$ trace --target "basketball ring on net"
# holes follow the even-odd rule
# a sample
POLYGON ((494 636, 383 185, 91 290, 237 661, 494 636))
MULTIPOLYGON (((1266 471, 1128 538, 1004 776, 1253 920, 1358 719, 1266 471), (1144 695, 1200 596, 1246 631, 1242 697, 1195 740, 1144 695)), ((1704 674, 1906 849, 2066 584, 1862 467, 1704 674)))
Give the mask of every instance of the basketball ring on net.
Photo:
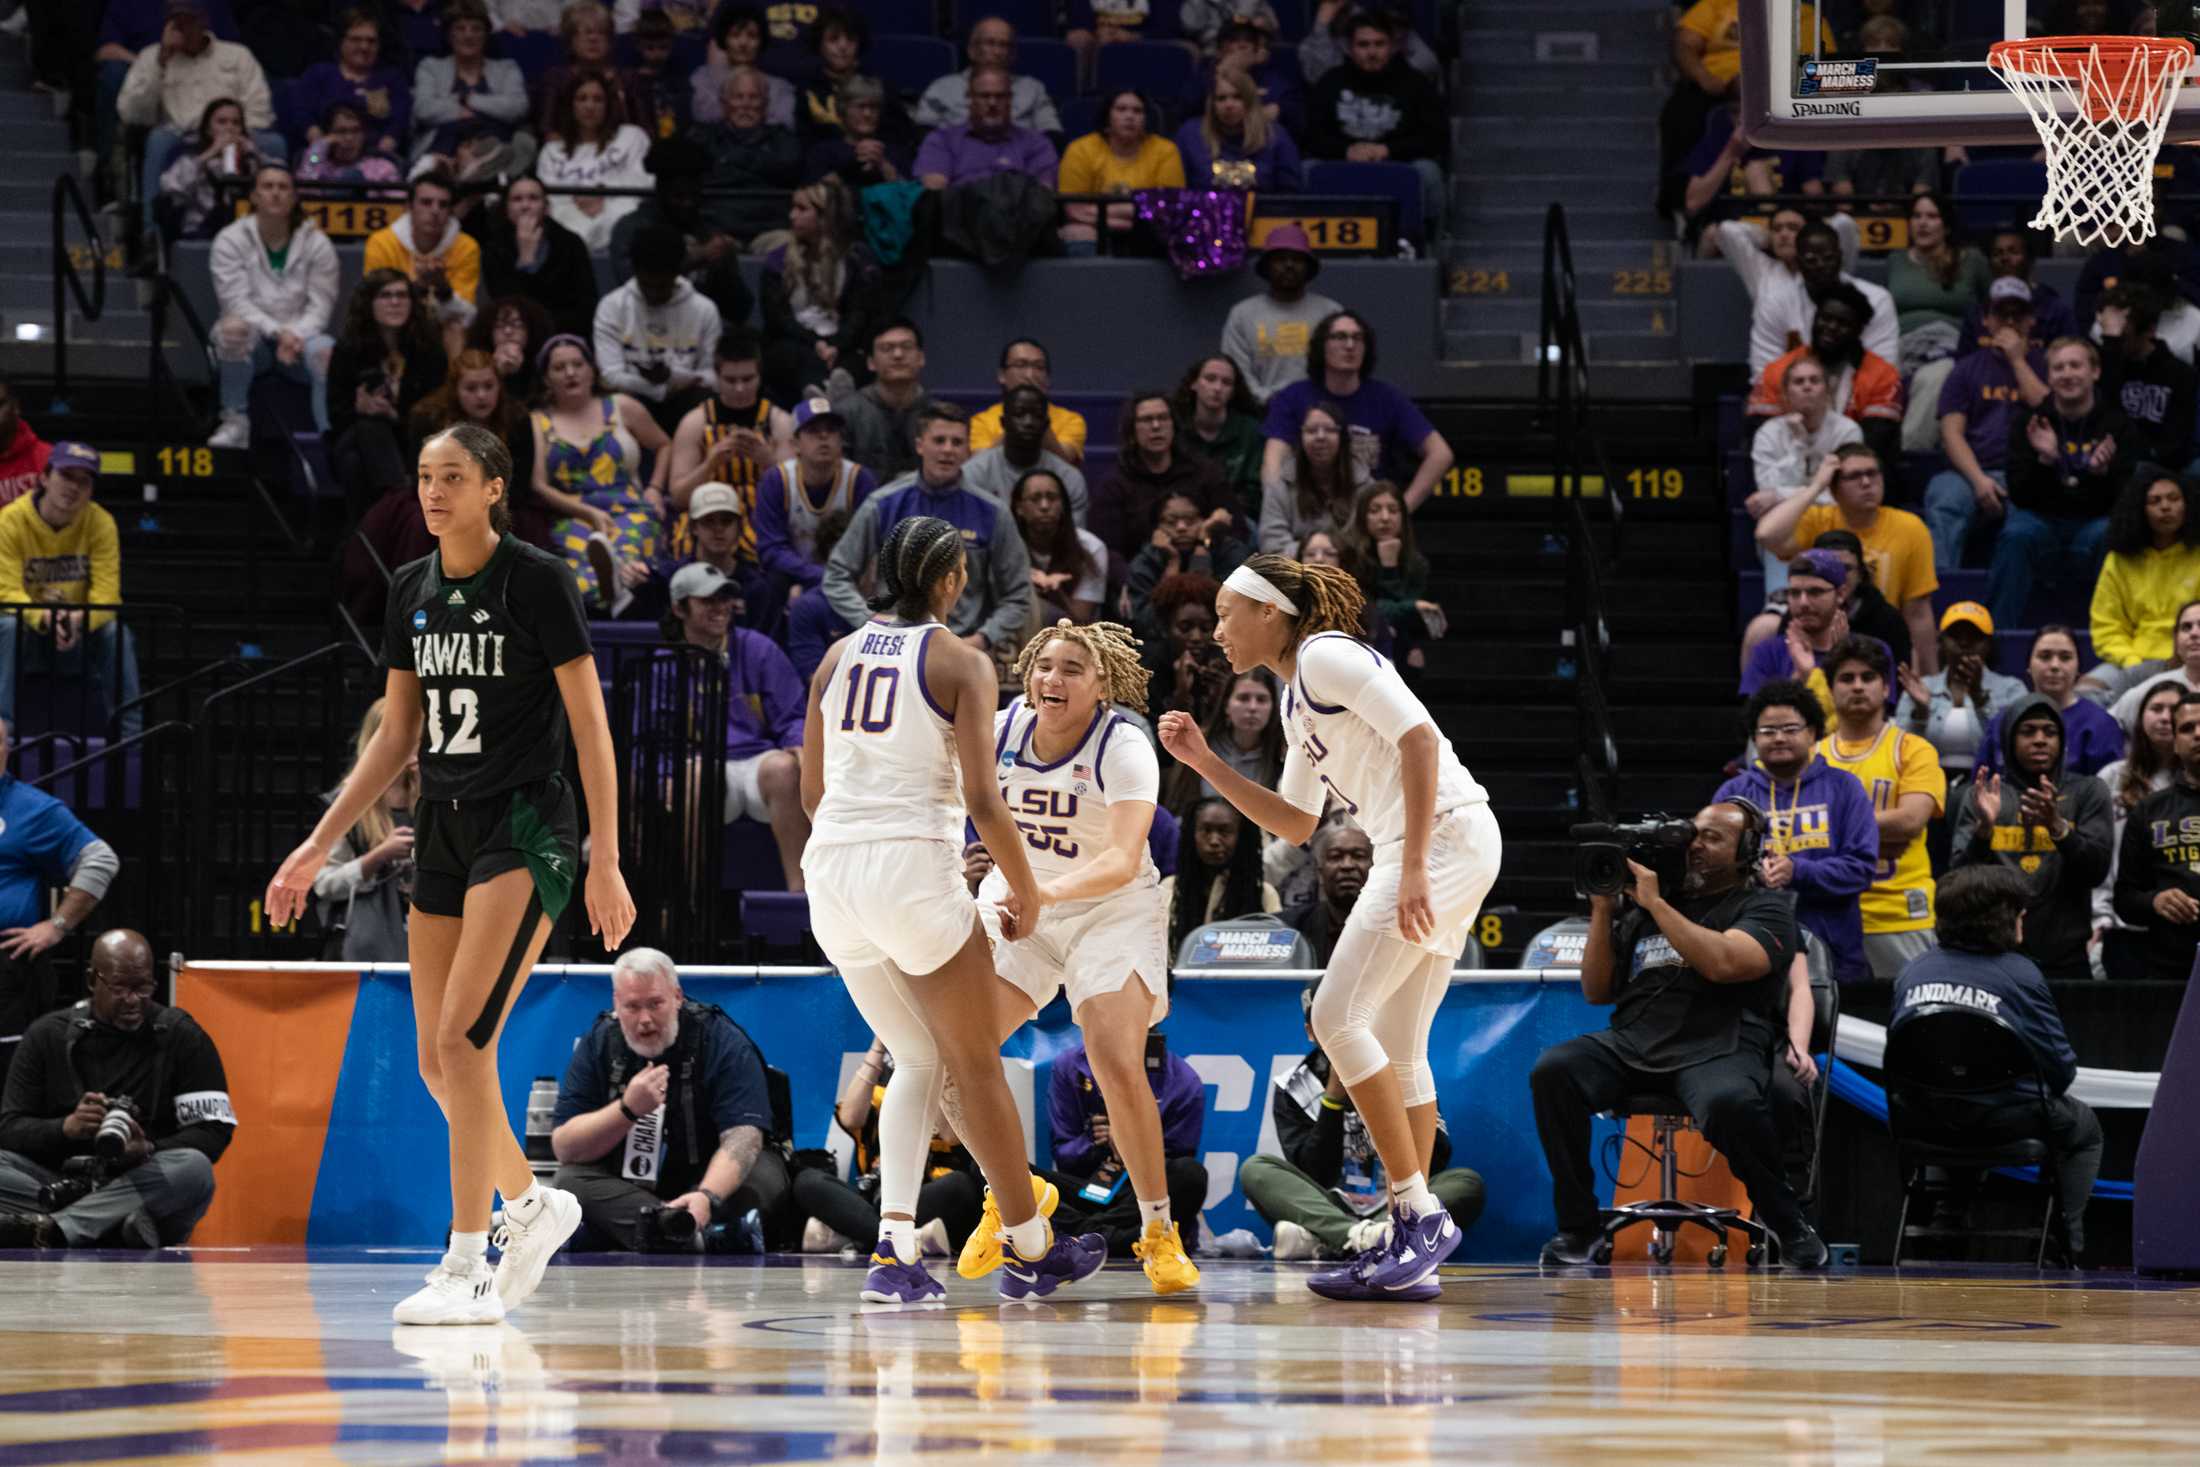
POLYGON ((2154 165, 2177 92, 2194 57, 2194 46, 2184 39, 2137 36, 2065 36, 2003 41, 1989 47, 1988 66, 2023 103, 2043 143, 2049 184, 2033 225, 2085 246, 2118 246, 2154 235, 2154 165))

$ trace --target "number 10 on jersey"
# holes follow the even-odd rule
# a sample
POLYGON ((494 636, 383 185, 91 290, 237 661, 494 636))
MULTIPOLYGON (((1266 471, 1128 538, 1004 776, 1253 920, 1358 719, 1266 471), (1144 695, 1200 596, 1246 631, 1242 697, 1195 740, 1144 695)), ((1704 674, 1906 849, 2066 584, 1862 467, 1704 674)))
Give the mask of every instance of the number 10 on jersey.
POLYGON ((426 690, 427 708, 428 754, 468 755, 480 753, 482 748, 478 729, 479 695, 475 689, 459 688, 451 690, 448 696, 448 711, 456 726, 446 742, 444 698, 440 690, 426 690))
POLYGON ((859 664, 849 667, 847 678, 847 694, 840 729, 844 732, 882 733, 892 726, 898 692, 900 668, 890 666, 866 668, 859 664))

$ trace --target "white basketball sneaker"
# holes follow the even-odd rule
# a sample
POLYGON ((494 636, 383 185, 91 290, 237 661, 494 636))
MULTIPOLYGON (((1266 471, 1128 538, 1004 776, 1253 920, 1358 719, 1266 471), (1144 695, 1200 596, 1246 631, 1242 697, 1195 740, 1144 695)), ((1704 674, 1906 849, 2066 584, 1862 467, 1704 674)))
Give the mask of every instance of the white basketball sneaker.
POLYGON ((1288 1219, 1277 1221, 1274 1230, 1274 1244, 1273 1255, 1277 1261, 1298 1261, 1318 1259, 1321 1255, 1321 1245, 1314 1235, 1300 1224, 1288 1219))
POLYGON ((508 1204, 494 1241, 502 1253, 495 1272, 495 1287, 507 1310, 519 1307, 538 1287, 551 1257, 567 1242, 581 1224, 582 1216, 577 1198, 569 1192, 538 1184, 541 1201, 530 1221, 522 1223, 508 1204))
POLYGON ((395 1323, 402 1325, 485 1325, 501 1323, 505 1316, 505 1305, 495 1289, 496 1277, 486 1259, 463 1260, 457 1263, 447 1256, 427 1276, 425 1286, 396 1305, 392 1312, 395 1323))

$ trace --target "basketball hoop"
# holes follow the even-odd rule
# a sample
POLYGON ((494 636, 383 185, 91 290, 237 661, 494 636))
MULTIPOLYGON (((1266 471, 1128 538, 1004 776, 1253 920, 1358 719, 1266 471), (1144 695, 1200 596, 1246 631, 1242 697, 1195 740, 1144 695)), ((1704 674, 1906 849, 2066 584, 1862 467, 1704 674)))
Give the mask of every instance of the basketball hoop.
POLYGON ((2044 145, 2049 185, 2033 225, 2083 245, 2116 246, 2149 238, 2154 234, 2154 166, 2174 100, 2194 56, 2194 45, 2183 39, 2125 36, 2065 36, 1998 42, 1989 48, 1988 65, 2023 103, 2044 145))

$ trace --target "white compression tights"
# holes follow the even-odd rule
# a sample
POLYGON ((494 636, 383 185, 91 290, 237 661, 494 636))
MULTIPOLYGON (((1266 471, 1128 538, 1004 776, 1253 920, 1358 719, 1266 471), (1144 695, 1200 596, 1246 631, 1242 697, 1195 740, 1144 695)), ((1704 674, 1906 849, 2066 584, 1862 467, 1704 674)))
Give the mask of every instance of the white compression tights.
POLYGON ((1449 985, 1452 959, 1389 936, 1349 925, 1338 943, 1315 997, 1310 1017, 1312 1029, 1344 1085, 1357 1085, 1388 1064, 1395 1071, 1406 1108, 1434 1102, 1437 1093, 1428 1059, 1428 1040, 1434 1017, 1449 985))
POLYGON ((937 1128, 943 1072, 931 1033, 907 996, 906 980, 891 964, 843 970, 843 981, 864 1020, 886 1046, 895 1068, 879 1111, 880 1214, 914 1217, 932 1136, 937 1128))

